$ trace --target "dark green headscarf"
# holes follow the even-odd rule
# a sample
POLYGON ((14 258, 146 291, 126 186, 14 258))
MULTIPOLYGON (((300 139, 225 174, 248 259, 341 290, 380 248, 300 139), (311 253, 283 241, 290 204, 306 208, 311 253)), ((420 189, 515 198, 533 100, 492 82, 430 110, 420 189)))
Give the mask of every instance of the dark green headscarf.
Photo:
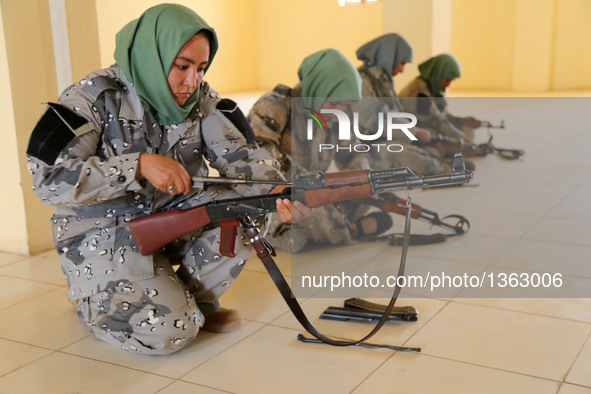
POLYGON ((334 49, 326 49, 315 53, 305 58, 299 68, 298 73, 302 90, 302 96, 305 104, 318 111, 326 101, 355 101, 361 99, 361 79, 357 71, 351 62, 340 52, 334 49))
POLYGON ((454 56, 450 54, 442 54, 429 59, 418 66, 420 74, 420 78, 426 81, 431 92, 436 97, 443 97, 445 93, 445 89, 441 90, 440 82, 443 80, 451 80, 460 77, 460 64, 454 56))
POLYGON ((114 55, 116 62, 122 69, 126 77, 134 86, 139 97, 152 111, 161 125, 175 124, 179 123, 185 119, 197 101, 199 89, 198 88, 181 108, 175 101, 167 84, 167 77, 174 60, 180 50, 187 41, 201 30, 210 31, 210 48, 209 63, 205 70, 210 66, 218 47, 217 37, 215 31, 202 18, 189 8, 174 4, 162 4, 148 9, 137 19, 129 23, 116 34, 116 47, 114 55))
POLYGON ((367 43, 358 49, 357 53, 357 58, 369 66, 375 66, 385 74, 390 81, 392 81, 392 70, 398 66, 401 62, 412 62, 413 58, 413 52, 412 48, 406 39, 398 34, 394 33, 390 33, 379 37, 367 43))

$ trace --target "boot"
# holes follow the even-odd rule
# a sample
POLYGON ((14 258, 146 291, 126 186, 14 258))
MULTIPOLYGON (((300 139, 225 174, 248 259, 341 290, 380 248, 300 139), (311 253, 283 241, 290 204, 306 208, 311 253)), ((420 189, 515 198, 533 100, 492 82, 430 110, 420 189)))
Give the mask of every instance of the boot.
POLYGON ((227 333, 235 330, 241 327, 243 319, 238 311, 231 309, 221 308, 213 312, 206 314, 204 314, 205 320, 202 330, 219 333, 227 333))

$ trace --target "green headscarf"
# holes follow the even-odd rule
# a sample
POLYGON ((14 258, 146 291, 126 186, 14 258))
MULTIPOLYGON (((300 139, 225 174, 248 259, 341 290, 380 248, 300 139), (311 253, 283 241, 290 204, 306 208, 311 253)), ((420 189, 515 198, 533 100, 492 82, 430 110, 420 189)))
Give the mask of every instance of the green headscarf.
POLYGON ((137 19, 129 23, 116 34, 116 47, 114 55, 116 61, 123 71, 126 77, 134 86, 139 97, 152 111, 161 125, 177 124, 185 119, 197 101, 199 90, 198 88, 182 107, 176 103, 170 91, 167 81, 167 77, 174 60, 180 50, 187 41, 201 30, 210 31, 210 48, 209 63, 205 69, 209 68, 218 48, 217 36, 214 30, 202 18, 189 8, 174 4, 161 4, 148 9, 137 19))
POLYGON ((460 64, 454 56, 450 54, 442 54, 429 59, 418 66, 420 74, 420 78, 426 81, 431 92, 436 97, 443 97, 445 93, 445 89, 441 90, 440 82, 443 80, 451 80, 460 77, 460 64))
POLYGON ((392 70, 398 66, 401 62, 412 62, 413 58, 413 52, 412 48, 406 39, 400 35, 395 33, 390 33, 379 37, 367 43, 358 49, 357 53, 357 58, 369 66, 375 66, 385 74, 390 81, 392 81, 392 70))
POLYGON ((308 56, 303 61, 298 70, 298 74, 302 90, 302 96, 305 104, 314 109, 319 111, 325 102, 357 100, 361 99, 361 79, 357 71, 351 62, 340 52, 334 49, 325 49, 308 56))

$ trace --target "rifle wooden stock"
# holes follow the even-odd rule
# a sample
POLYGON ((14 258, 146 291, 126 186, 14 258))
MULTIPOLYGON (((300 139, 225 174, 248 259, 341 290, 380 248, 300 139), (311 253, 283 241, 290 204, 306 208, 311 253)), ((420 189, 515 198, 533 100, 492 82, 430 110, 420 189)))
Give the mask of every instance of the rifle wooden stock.
POLYGON ((305 197, 305 204, 312 208, 316 208, 326 204, 331 203, 350 200, 368 197, 372 196, 371 188, 368 182, 366 184, 354 186, 343 186, 336 189, 320 189, 307 191, 304 193, 305 197))
POLYGON ((312 208, 316 208, 329 203, 369 197, 373 194, 371 190, 369 179, 369 170, 358 170, 345 172, 327 173, 324 177, 324 189, 308 190, 304 192, 305 198, 305 204, 312 208))
MULTIPOLYGON (((385 212, 389 212, 398 214, 403 215, 406 213, 406 209, 405 204, 406 204, 406 200, 398 198, 399 197, 394 197, 397 201, 384 200, 381 209, 385 212)), ((421 211, 421 207, 417 204, 411 202, 411 218, 415 219, 419 217, 421 211)))
POLYGON ((175 209, 161 212, 132 220, 129 223, 130 229, 141 254, 146 255, 150 254, 167 244, 208 224, 211 222, 205 206, 204 205, 184 210, 175 209))

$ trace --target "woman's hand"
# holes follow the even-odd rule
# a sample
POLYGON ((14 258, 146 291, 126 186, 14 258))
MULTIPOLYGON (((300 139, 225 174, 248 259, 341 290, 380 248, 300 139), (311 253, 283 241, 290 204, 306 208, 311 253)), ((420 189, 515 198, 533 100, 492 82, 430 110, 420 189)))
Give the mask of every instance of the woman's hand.
POLYGON ((173 195, 182 194, 188 194, 192 188, 192 183, 191 178, 185 168, 179 162, 164 156, 156 154, 142 153, 139 157, 138 171, 139 177, 147 179, 153 186, 162 191, 173 195))
POLYGON ((413 129, 413 133, 418 140, 421 144, 428 144, 431 140, 431 133, 427 130, 422 128, 416 127, 414 128, 413 129))
POLYGON ((293 202, 288 199, 276 199, 277 211, 283 223, 294 223, 299 221, 311 215, 313 211, 313 208, 311 208, 298 201, 293 202))
POLYGON ((479 128, 483 124, 479 120, 471 116, 467 116, 469 117, 465 117, 462 122, 463 126, 469 127, 475 129, 479 128))

